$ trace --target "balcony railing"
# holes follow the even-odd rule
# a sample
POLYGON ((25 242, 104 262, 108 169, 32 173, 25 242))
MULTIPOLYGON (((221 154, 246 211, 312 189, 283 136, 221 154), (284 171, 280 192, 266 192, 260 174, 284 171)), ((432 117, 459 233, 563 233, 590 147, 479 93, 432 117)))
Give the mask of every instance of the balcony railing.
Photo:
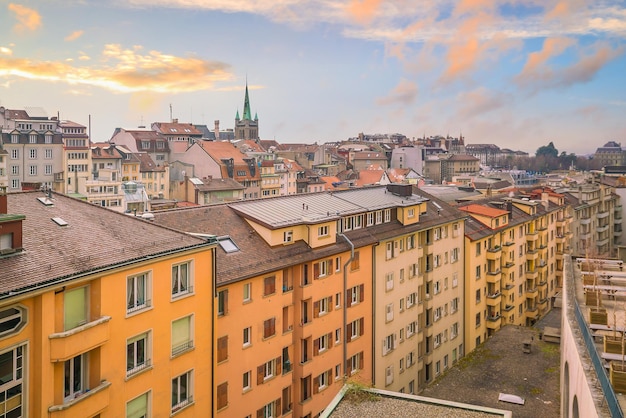
POLYGON ((172 356, 175 356, 183 353, 193 348, 193 340, 189 340, 176 346, 172 348, 172 356))

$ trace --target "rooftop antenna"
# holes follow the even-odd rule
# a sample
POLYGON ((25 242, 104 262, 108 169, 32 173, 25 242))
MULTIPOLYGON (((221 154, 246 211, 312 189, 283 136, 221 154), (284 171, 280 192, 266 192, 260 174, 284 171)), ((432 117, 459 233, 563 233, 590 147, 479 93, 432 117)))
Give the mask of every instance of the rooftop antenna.
POLYGON ((174 121, 173 120, 172 111, 172 105, 170 102, 169 106, 170 110, 170 122, 174 121))

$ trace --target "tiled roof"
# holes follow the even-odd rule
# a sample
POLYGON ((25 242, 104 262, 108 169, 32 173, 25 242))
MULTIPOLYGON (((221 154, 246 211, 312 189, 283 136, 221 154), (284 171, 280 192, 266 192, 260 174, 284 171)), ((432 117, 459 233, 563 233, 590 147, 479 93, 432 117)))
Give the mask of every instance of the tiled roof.
POLYGON ((508 211, 494 208, 481 205, 477 204, 471 204, 466 206, 460 207, 459 209, 467 212, 475 214, 489 217, 493 218, 508 214, 508 211))
POLYGON ((359 186, 365 186, 379 184, 385 174, 385 170, 371 170, 362 170, 358 172, 359 176, 355 183, 359 186))
MULTIPOLYGON (((252 202, 241 202, 155 212, 155 222, 183 231, 221 236, 229 236, 239 249, 237 252, 227 253, 220 248, 217 249, 217 284, 219 285, 271 272, 301 263, 333 255, 337 253, 350 250, 348 243, 339 237, 333 245, 312 249, 301 240, 290 245, 271 247, 262 239, 234 209, 252 202)), ((398 221, 346 232, 344 233, 357 248, 368 245, 405 233, 416 232, 426 228, 465 218, 464 214, 441 201, 418 190, 414 189, 418 193, 431 200, 427 201, 428 209, 427 214, 420 215, 420 222, 404 228, 398 221)), ((330 192, 302 195, 316 200, 322 196, 331 197, 327 204, 339 205, 324 209, 324 217, 327 209, 336 210, 340 207, 355 207, 355 204, 345 201, 351 194, 358 201, 363 201, 368 194, 365 189, 342 192, 330 192), (332 198, 344 193, 344 198, 332 198)), ((300 205, 297 212, 302 213, 301 201, 290 196, 276 197, 253 202, 276 201, 272 206, 281 207, 280 201, 295 200, 289 207, 300 205)), ((309 212, 314 211, 310 204, 309 212)))
POLYGON ((23 214, 27 216, 23 223, 23 252, 0 258, 0 298, 10 292, 15 292, 47 283, 53 283, 72 276, 139 260, 145 257, 202 245, 207 245, 206 241, 130 216, 112 211, 83 201, 58 194, 52 194, 52 206, 45 206, 37 198, 46 196, 39 191, 8 194, 8 212, 12 214, 23 214), (67 226, 58 226, 51 218, 60 218, 67 222, 67 226))
POLYGON ((165 167, 156 164, 152 159, 149 154, 141 152, 143 153, 139 153, 133 154, 138 158, 140 162, 140 172, 165 172, 165 167))
POLYGON ((213 191, 236 190, 242 190, 246 188, 236 181, 232 179, 228 178, 222 178, 220 179, 195 179, 200 181, 202 183, 194 182, 193 183, 196 189, 200 191, 213 191))
POLYGON ((189 123, 158 123, 153 124, 158 127, 163 134, 168 135, 185 135, 202 136, 202 132, 195 128, 195 126, 189 123))
POLYGON ((353 160, 358 160, 377 159, 387 159, 386 155, 384 153, 376 152, 363 151, 361 152, 356 152, 353 157, 353 160))
POLYGON ((244 158, 248 157, 240 151, 231 143, 227 141, 202 141, 198 143, 205 151, 218 162, 221 162, 222 159, 228 159, 232 158, 235 163, 245 164, 244 158))

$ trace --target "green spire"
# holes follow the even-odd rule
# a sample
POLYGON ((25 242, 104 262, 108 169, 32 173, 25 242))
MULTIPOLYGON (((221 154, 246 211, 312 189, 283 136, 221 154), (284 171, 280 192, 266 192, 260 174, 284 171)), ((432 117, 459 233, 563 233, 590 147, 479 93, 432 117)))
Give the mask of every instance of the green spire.
POLYGON ((236 119, 237 120, 239 120, 240 119, 238 110, 237 108, 236 119))
POLYGON ((254 120, 257 121, 258 120, 258 116, 256 112, 255 111, 255 116, 254 120))
POLYGON ((244 104, 243 116, 243 120, 252 120, 251 115, 249 99, 247 81, 246 79, 245 97, 244 104))

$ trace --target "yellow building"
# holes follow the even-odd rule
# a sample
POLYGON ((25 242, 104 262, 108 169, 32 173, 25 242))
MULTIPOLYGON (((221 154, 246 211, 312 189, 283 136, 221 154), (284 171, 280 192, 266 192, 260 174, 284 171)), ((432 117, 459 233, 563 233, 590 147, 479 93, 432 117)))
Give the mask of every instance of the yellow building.
POLYGON ((213 344, 212 340, 215 243, 181 233, 61 195, 31 192, 0 196, 0 240, 2 247, 0 258, 0 315, 3 324, 0 336, 0 363, 4 365, 1 408, 8 416, 59 417, 130 417, 172 415, 183 417, 210 416, 213 409, 213 344))
POLYGON ((465 336, 468 352, 474 349, 506 324, 531 326, 553 306, 551 300, 559 287, 558 272, 563 266, 558 261, 559 241, 568 229, 564 195, 551 192, 532 192, 523 196, 505 198, 495 197, 463 205, 458 208, 470 216, 466 223, 465 238, 465 271, 466 276, 465 299, 465 336))
POLYGON ((392 218, 398 221, 397 227, 379 235, 380 244, 375 247, 374 350, 374 384, 376 388, 416 394, 457 361, 463 354, 463 261, 464 214, 420 191, 420 195, 412 195, 412 185, 396 185, 394 190, 407 191, 392 218))

